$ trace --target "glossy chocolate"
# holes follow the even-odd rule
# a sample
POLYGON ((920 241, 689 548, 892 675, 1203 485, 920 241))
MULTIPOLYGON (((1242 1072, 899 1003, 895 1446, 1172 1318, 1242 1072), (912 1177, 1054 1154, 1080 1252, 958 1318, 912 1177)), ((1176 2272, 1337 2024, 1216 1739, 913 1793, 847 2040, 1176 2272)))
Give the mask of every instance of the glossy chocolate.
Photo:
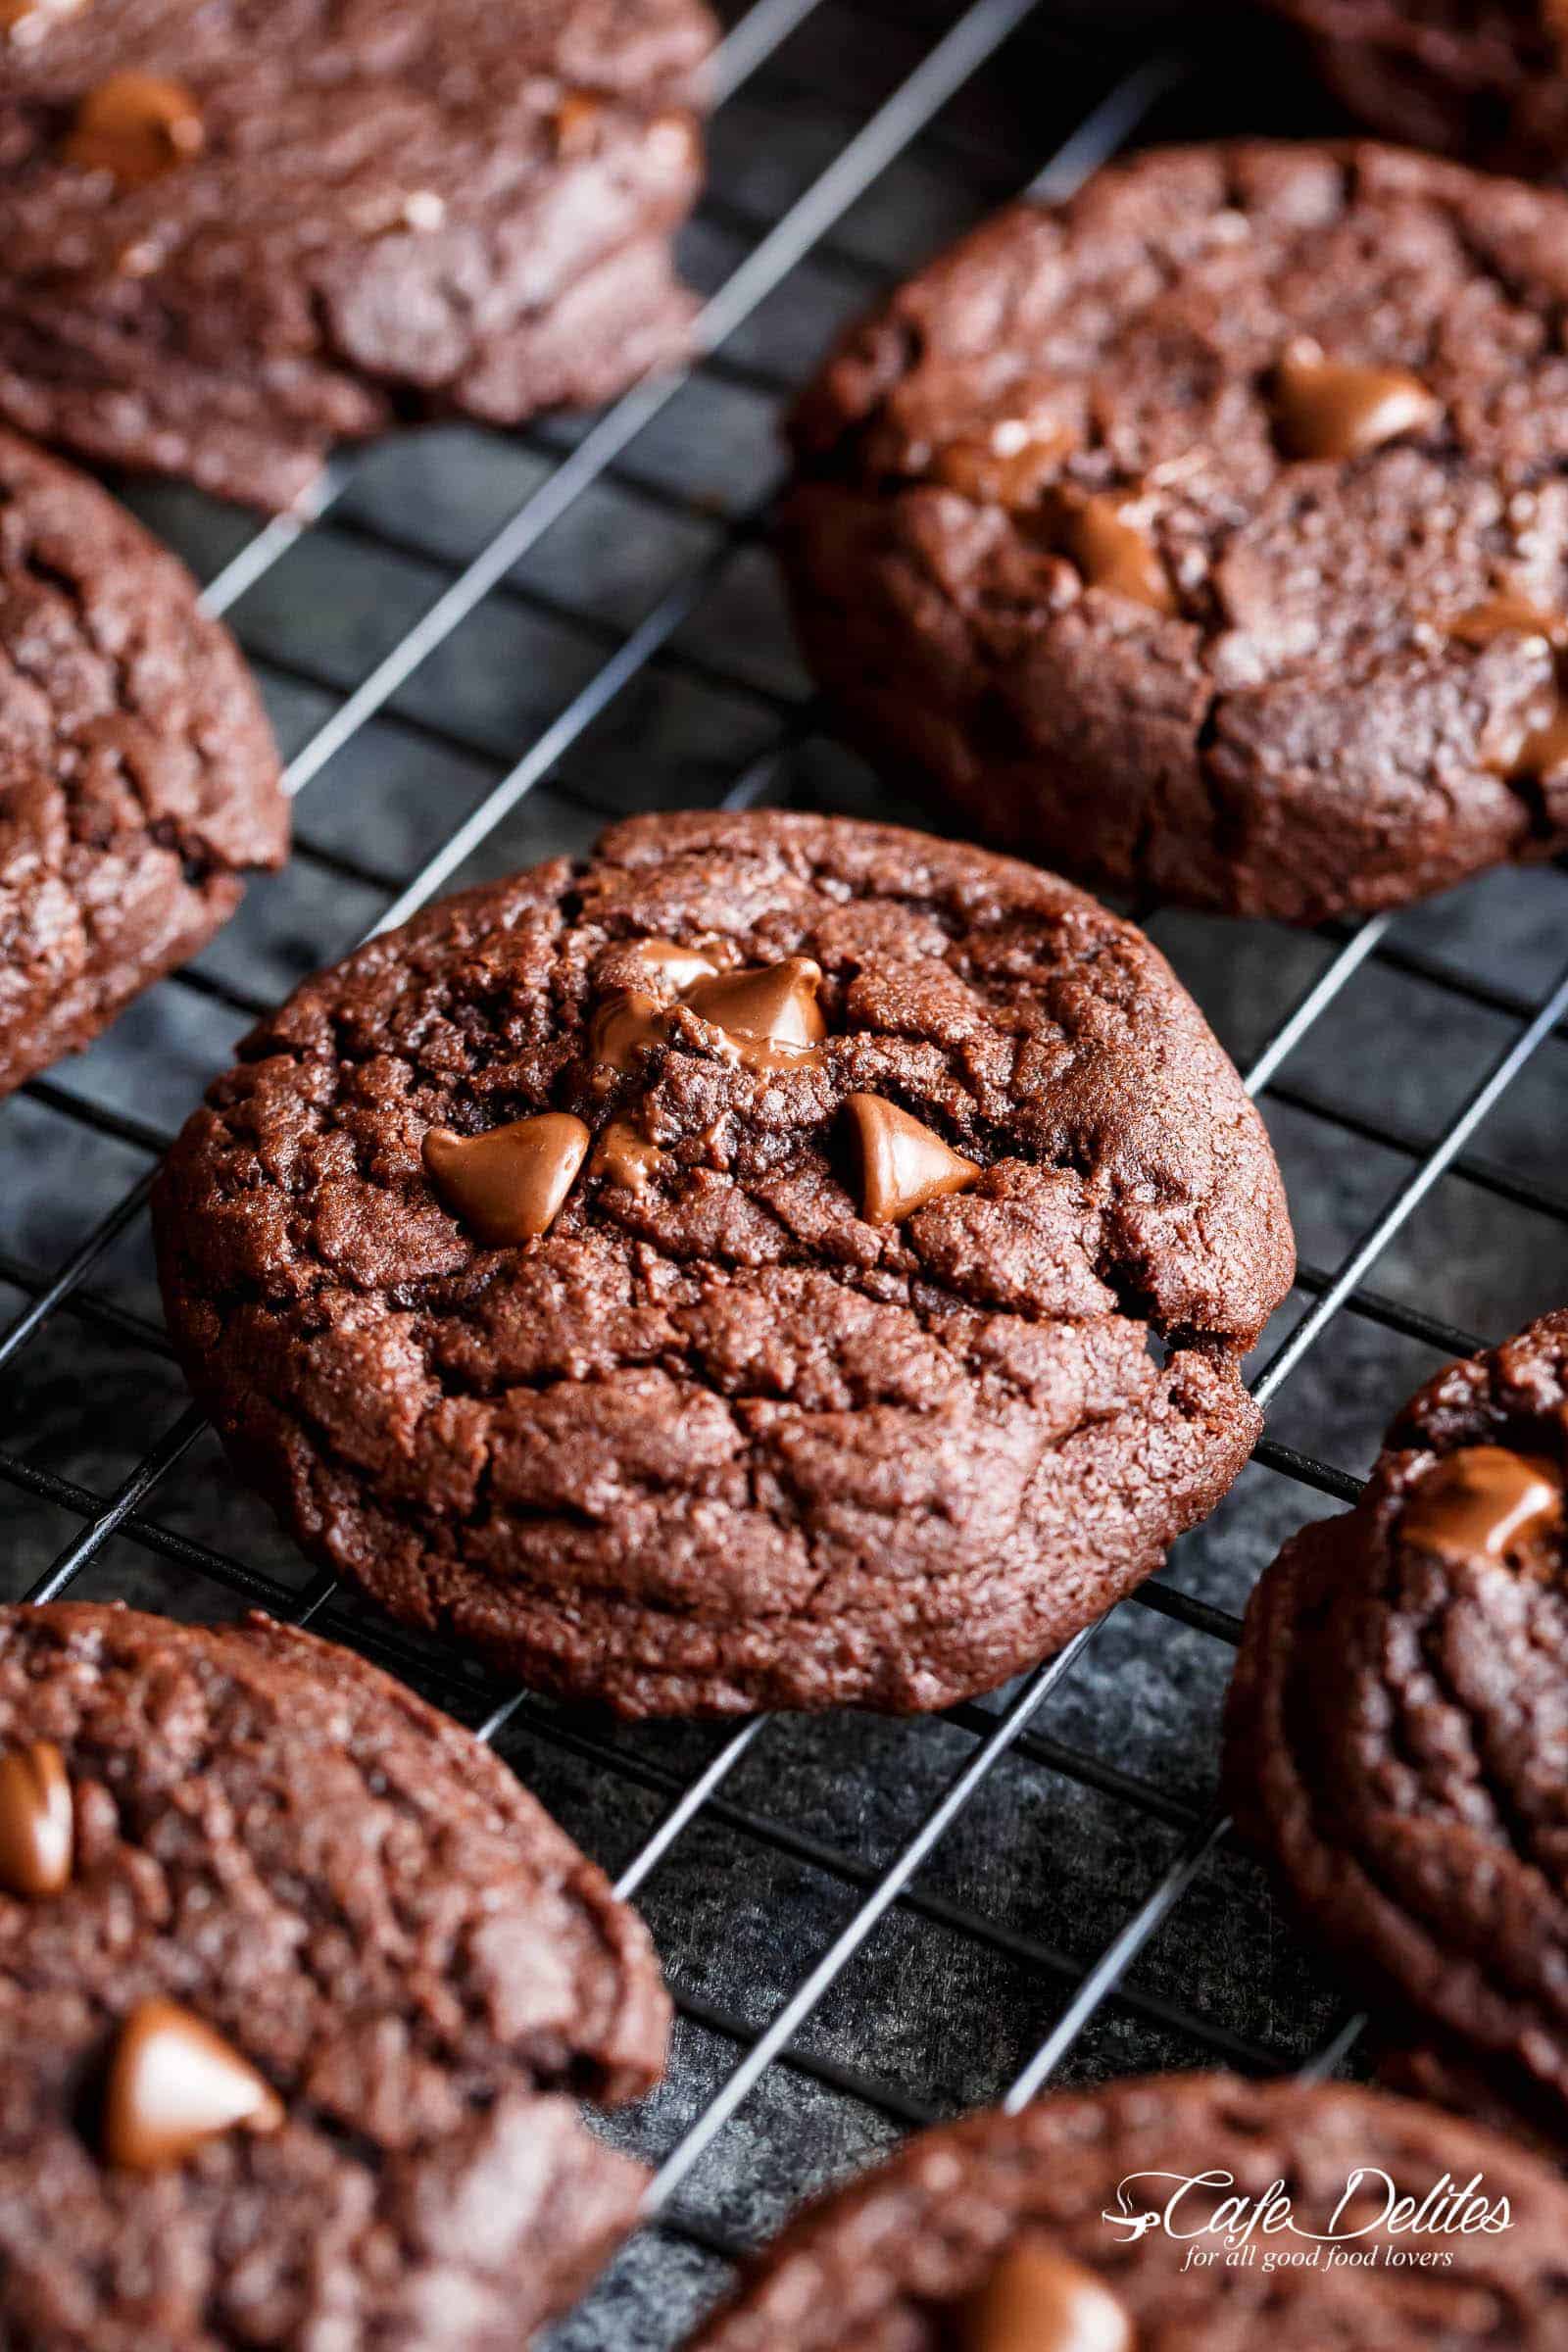
POLYGON ((738 1050, 738 1057, 758 1067, 787 1066, 808 1056, 827 1033, 817 998, 822 976, 820 967, 808 957, 792 956, 767 966, 748 967, 696 982, 683 991, 683 1002, 701 1018, 723 1031, 738 1050))
POLYGON ((1289 455, 1301 460, 1342 460, 1361 455, 1403 434, 1431 429, 1443 416, 1443 406, 1418 377, 1402 369, 1348 365, 1325 357, 1314 344, 1304 341, 1293 345, 1280 362, 1273 380, 1272 397, 1278 437, 1289 455))
POLYGON ((0 1891, 26 1899, 39 1899, 58 1893, 71 1880, 74 1838, 74 1799, 63 1756, 51 1741, 37 1741, 0 1753, 0 1891))
POLYGON ((870 1222, 897 1222, 937 1198, 965 1190, 983 1173, 977 1163, 953 1151, 937 1134, 883 1098, 858 1093, 846 1099, 858 1165, 862 1213, 870 1222))
POLYGON ((1108 2285, 1094 2272, 1052 2249, 1049 2244, 1024 2237, 1008 2247, 982 2285, 960 2310, 956 2331, 959 2352, 1135 2352, 1135 2334, 1129 2314, 1108 2285))
POLYGON ((638 959, 678 992, 688 988, 697 981, 715 973, 717 966, 706 954, 666 939, 649 938, 638 943, 635 950, 638 959))
POLYGON ((241 2126, 262 2132, 277 2130, 283 2120, 283 2107, 266 2081, 223 2039, 195 2015, 172 2001, 157 1997, 141 2001, 122 2026, 110 2063, 104 2093, 102 2140, 106 2161, 122 2169, 145 2173, 180 2163, 206 2140, 241 2126))
POLYGON ((626 990, 615 993, 596 1011, 590 1027, 589 1048, 591 1058, 622 1073, 634 1068, 644 1049, 667 1042, 666 1010, 654 996, 639 990, 626 990))
POLYGON ((1063 505, 1062 543, 1086 584, 1167 612, 1176 609, 1172 587, 1156 548, 1147 532, 1128 518, 1116 499, 1108 495, 1088 496, 1063 505))
POLYGON ((641 1192, 667 1156, 633 1119, 621 1118, 611 1121, 599 1136, 590 1164, 590 1172, 602 1176, 607 1183, 641 1192))
POLYGON ((591 1136, 586 1124, 570 1114, 542 1113, 514 1121, 476 1137, 465 1138, 445 1128, 431 1128, 423 1138, 422 1160, 443 1205, 488 1248, 517 1244, 545 1234, 563 1205, 590 1146, 591 1136))

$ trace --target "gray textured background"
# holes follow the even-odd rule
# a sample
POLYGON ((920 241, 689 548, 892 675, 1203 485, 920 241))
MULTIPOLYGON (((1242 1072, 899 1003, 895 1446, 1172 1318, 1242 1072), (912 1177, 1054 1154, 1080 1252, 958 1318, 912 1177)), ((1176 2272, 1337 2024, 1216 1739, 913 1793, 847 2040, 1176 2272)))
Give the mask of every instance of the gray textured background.
MULTIPOLYGON (((146 1150, 73 1113, 98 1105, 155 1136, 173 1129, 243 1026, 220 988, 273 998, 367 928, 385 900, 341 861, 385 875, 390 895, 673 583, 713 556, 778 478, 777 406, 838 322, 887 280, 1026 179, 1143 51, 1133 21, 1042 9, 625 456, 302 797, 294 863, 262 886, 198 966, 220 990, 166 983, 83 1057, 0 1106, 0 1241, 13 1269, 52 1270, 149 1161, 146 1150)), ((845 2175, 922 2114, 949 2114, 998 2095, 1055 2018, 1074 1981, 1164 1869, 1211 1799, 1227 1643, 1131 1603, 1117 1610, 1036 1719, 1036 1742, 1005 1761, 679 2193, 675 2227, 645 2230, 557 2342, 571 2351, 672 2346, 726 2275, 716 2245, 756 2240, 807 2191, 845 2175)), ((641 1893, 682 2011, 667 2083, 612 2130, 652 2159, 665 2154, 974 1748, 970 1726, 776 1719, 641 1893)), ((1266 1102, 1307 1267, 1334 1269, 1518 1028, 1507 1000, 1543 994, 1568 940, 1568 883, 1552 870, 1492 878, 1398 921, 1390 956, 1365 965, 1290 1061, 1266 1102)), ((446 428, 405 435, 359 462, 347 497, 235 610, 286 750, 300 746, 581 430, 556 423, 513 438, 446 428)), ((743 543, 673 641, 463 871, 474 879, 587 843, 606 811, 715 801, 779 742, 805 690, 765 554, 743 543)), ((1346 2003, 1280 1922, 1256 1869, 1226 1849, 1213 1858, 1068 2059, 1070 2077, 1201 2062, 1217 2035, 1250 2063, 1290 2066, 1322 2042, 1346 2003)), ((185 1401, 168 1358, 91 1302, 158 1319, 141 1220, 95 1269, 87 1310, 58 1315, 7 1374, 4 1589, 20 1593, 81 1524, 69 1508, 17 1484, 15 1463, 108 1494, 185 1401)), ((1371 1274, 1381 1298, 1490 1339, 1568 1296, 1560 1037, 1545 1045, 1474 1142, 1481 1175, 1445 1179, 1371 1274)), ((713 123, 713 193, 685 241, 692 279, 715 287, 914 64, 951 9, 828 0, 713 123)), ((516 1768, 594 1856, 620 1868, 721 1736, 675 1725, 632 1732, 530 1703, 502 1740, 516 1768)), ((1370 1464, 1380 1426, 1440 1351, 1390 1327, 1372 1300, 1339 1316, 1276 1401, 1270 1435, 1354 1476, 1370 1464)), ((1335 952, 1333 939, 1161 913, 1151 927, 1243 1062, 1335 952)), ((1211 1524, 1177 1547, 1167 1581, 1233 1612, 1285 1533, 1330 1501, 1255 1464, 1211 1524)), ((1271 32, 1250 26, 1159 107, 1159 131, 1294 126, 1301 77, 1271 32)), ((151 1498, 157 1521, 299 1584, 305 1567, 204 1440, 151 1498)), ((74 1588, 199 1617, 234 1611, 234 1593, 125 1540, 111 1543, 74 1588)), ((808 732, 767 771, 768 794, 835 808, 908 813, 851 758, 808 732)), ((177 489, 134 485, 124 495, 207 577, 249 536, 249 520, 177 489)), ((345 1602, 321 1624, 383 1647, 376 1621, 345 1602)), ((477 1721, 491 1695, 471 1677, 456 1702, 477 1721)), ((1297 1292, 1261 1356, 1310 1303, 1297 1292)), ((0 1285, 5 1319, 24 1304, 24 1287, 0 1285)), ((424 1679, 452 1701, 451 1661, 424 1679)))

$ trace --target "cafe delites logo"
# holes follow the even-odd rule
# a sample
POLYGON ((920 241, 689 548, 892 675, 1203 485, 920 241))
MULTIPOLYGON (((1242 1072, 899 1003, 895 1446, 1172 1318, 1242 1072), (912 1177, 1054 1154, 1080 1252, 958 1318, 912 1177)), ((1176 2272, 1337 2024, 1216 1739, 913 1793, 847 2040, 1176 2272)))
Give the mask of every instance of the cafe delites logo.
POLYGON ((1481 2172, 1459 2183, 1446 2171, 1423 2195, 1411 2194, 1377 2165, 1352 2168, 1321 2230, 1305 2226, 1282 2178, 1256 2195, 1239 2193, 1234 2176, 1219 2169, 1189 2175, 1156 2170, 1128 2174, 1118 2185, 1115 2207, 1101 2216, 1130 2243, 1156 2230, 1185 2247, 1182 2270, 1218 2266, 1260 2270, 1354 2268, 1436 2271, 1452 2265, 1453 2246, 1441 2241, 1502 2233, 1512 2226, 1508 2198, 1488 2193, 1481 2172))

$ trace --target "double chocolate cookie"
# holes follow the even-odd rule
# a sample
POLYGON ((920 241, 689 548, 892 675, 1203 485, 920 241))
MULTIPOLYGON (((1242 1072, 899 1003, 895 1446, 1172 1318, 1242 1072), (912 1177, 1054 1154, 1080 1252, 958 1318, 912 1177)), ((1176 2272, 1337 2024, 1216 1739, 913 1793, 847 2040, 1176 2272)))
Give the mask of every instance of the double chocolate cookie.
POLYGON ((698 2333, 692 2352, 1403 2352, 1407 2350, 1555 2352, 1568 2337, 1568 2277, 1562 2261, 1568 2191, 1550 2170, 1499 2138, 1410 2103, 1343 2084, 1249 2083, 1220 2074, 1150 2078, 1048 2099, 1011 2118, 992 2113, 918 2136, 886 2165, 791 2226, 738 2295, 698 2333))
POLYGON ((1249 1610, 1230 1705, 1227 1775, 1232 1802, 1247 1832, 1272 1857, 1302 1915, 1386 2008, 1397 2037, 1436 2041, 1405 2074, 1468 2107, 1478 2082, 1561 2140, 1568 2136, 1568 1540, 1563 1500, 1568 1428, 1568 1313, 1555 1313, 1497 1349, 1446 1369, 1399 1415, 1362 1498, 1349 1514, 1311 1526, 1291 1542, 1259 1584, 1249 1610))
POLYGON ((95 485, 0 430, 0 1093, 91 1040, 136 993, 201 949, 239 904, 245 869, 278 865, 286 850, 287 816, 272 741, 254 687, 226 631, 201 613, 189 575, 95 485))
POLYGON ((279 509, 308 487, 334 439, 376 433, 402 413, 453 412, 511 424, 553 403, 600 401, 680 347, 690 305, 673 277, 668 241, 693 201, 701 169, 694 87, 713 30, 698 0, 0 0, 0 416, 97 459, 184 475, 214 492, 279 509))
POLYGON ((847 337, 793 419, 799 477, 784 510, 781 544, 807 656, 857 742, 893 771, 921 775, 983 833, 1121 887, 1240 913, 1299 920, 1413 900, 1503 860, 1543 858, 1568 843, 1568 735, 1558 674, 1568 631, 1568 369, 1557 320, 1568 293, 1568 198, 1378 147, 1248 144, 1156 152, 1103 172, 1066 206, 1017 205, 956 247, 847 337))
POLYGON ((1369 127, 1389 136, 1525 174, 1559 170, 1568 160, 1568 11, 1559 0, 1275 0, 1310 35, 1322 72, 1340 99, 1369 127))
POLYGON ((1259 1423, 1237 1365, 1292 1278, 1292 1243, 1276 1165, 1235 1072, 1163 961, 1139 933, 1051 875, 911 832, 805 815, 678 813, 614 826, 588 863, 561 861, 448 901, 312 982, 250 1036, 162 1171, 154 1212, 170 1325, 192 1384, 241 1468, 270 1495, 303 1544, 416 1626, 448 1629, 513 1675, 640 1714, 851 1702, 917 1710, 991 1687, 1055 1648, 1159 1564, 1172 1538, 1210 1510, 1243 1465, 1259 1423))
POLYGON ((645 1931, 500 1762, 473 1739, 357 1657, 260 1618, 223 1630, 182 1627, 114 1608, 65 1605, 0 1610, 0 2341, 32 2352, 183 2352, 221 2346, 400 2346, 416 2352, 511 2352, 578 2289, 633 2216, 643 2175, 584 2131, 576 2095, 619 2100, 646 2090, 662 2065, 668 2011, 645 1931))

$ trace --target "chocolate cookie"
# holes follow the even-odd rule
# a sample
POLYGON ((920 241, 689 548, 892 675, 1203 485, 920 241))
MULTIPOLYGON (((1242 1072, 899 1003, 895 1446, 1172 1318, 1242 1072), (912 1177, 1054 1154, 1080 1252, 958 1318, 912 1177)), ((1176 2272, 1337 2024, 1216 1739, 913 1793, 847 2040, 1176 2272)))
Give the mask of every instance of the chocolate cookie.
POLYGON ((0 430, 0 1093, 93 1038, 136 993, 201 949, 239 904, 244 869, 282 862, 288 819, 272 741, 253 685, 226 631, 200 613, 189 575, 95 485, 0 430))
POLYGON ((310 483, 334 439, 381 431, 398 414, 450 411, 511 424, 553 403, 601 401, 680 346, 690 305, 673 278, 668 240, 693 202, 701 167, 693 85, 713 30, 698 0, 0 0, 8 34, 0 70, 0 416, 99 459, 184 475, 213 491, 269 508, 283 508, 310 483))
POLYGON ((1261 1124, 1199 1013, 1142 935, 1035 869, 894 828, 777 813, 649 815, 612 828, 590 863, 560 861, 447 902, 311 982, 256 1032, 184 1130, 160 1179, 154 1213, 170 1325, 192 1383, 242 1470, 269 1493, 303 1544, 416 1626, 448 1628, 512 1675, 639 1714, 853 1702, 918 1710, 990 1687, 1054 1649, 1157 1565, 1173 1536, 1211 1509, 1245 1461, 1258 1425, 1237 1364, 1290 1281, 1293 1250, 1280 1183, 1261 1124))
POLYGON ((0 1609, 0 2340, 22 2352, 176 2352, 270 2345, 487 2352, 514 2347, 576 2291, 632 2218, 643 2175, 584 2131, 576 2094, 618 2100, 643 2092, 661 2071, 668 2011, 646 1932, 501 1763, 468 1735, 354 1655, 257 1616, 238 1628, 187 1628, 112 1607, 0 1609))
POLYGON ((1417 2351, 1477 2352, 1505 2343, 1519 2352, 1555 2352, 1568 2338, 1568 2277, 1562 2261, 1568 2191, 1550 2170, 1499 2138, 1405 2101, 1343 2084, 1250 2083, 1221 2074, 1150 2078, 1050 2098, 1011 2118, 990 2113, 919 2135, 886 2165, 796 2222, 693 2343, 693 2352, 1192 2352, 1417 2351))
POLYGON ((1557 670, 1568 636, 1568 371, 1554 318, 1568 294, 1568 199, 1388 149, 1252 144, 1156 152, 1103 172, 1065 207, 1018 204, 954 249, 848 336, 793 419, 800 477, 784 511, 781 543, 806 652, 857 742, 894 770, 922 774, 979 830, 1112 883, 1201 906, 1297 920, 1403 903, 1505 859, 1542 858, 1568 843, 1568 732, 1557 670))
POLYGON ((1342 101, 1370 128, 1392 137, 1525 174, 1559 169, 1568 159, 1568 10, 1557 0, 1275 0, 1284 13, 1308 31, 1325 77, 1342 101))
POLYGON ((1497 1349, 1450 1367, 1422 1390, 1395 1424, 1365 1494, 1351 1513, 1309 1527, 1290 1543, 1259 1584, 1250 1607, 1229 1710, 1227 1780, 1242 1826, 1271 1855, 1302 1915, 1389 2011, 1400 2038, 1436 2037, 1425 2072, 1483 2071, 1494 2094, 1568 2135, 1568 1606, 1563 1460, 1568 1438, 1568 1313, 1555 1313, 1497 1349))

